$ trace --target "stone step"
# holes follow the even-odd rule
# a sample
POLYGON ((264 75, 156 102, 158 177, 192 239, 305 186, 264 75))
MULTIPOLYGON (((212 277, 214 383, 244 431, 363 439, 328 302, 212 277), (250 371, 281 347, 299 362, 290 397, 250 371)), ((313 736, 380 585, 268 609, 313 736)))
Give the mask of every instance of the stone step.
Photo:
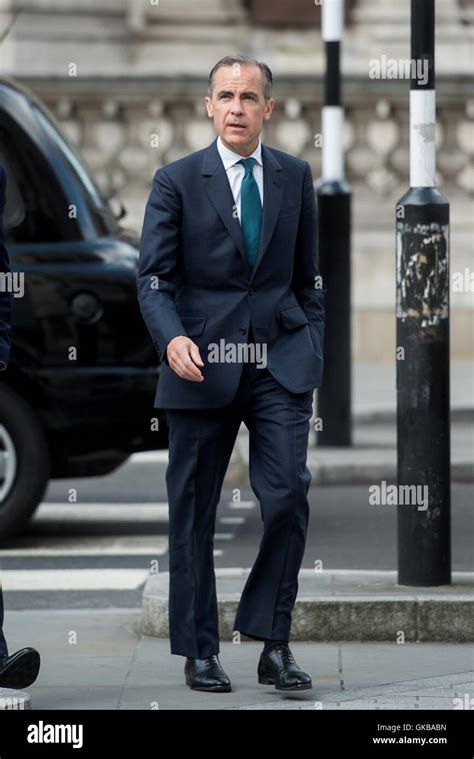
MULTIPOLYGON (((474 640, 474 572, 453 572, 452 584, 438 587, 410 587, 397 585, 397 573, 393 571, 326 570, 321 572, 304 569, 300 571, 298 597, 293 614, 291 640, 310 641, 392 641, 397 644, 422 641, 467 642, 474 640)), ((168 608, 169 572, 150 574, 144 588, 142 630, 144 634, 161 638, 169 637, 168 608)), ((222 640, 233 640, 233 627, 241 592, 251 569, 224 568, 216 570, 220 636, 222 640)))

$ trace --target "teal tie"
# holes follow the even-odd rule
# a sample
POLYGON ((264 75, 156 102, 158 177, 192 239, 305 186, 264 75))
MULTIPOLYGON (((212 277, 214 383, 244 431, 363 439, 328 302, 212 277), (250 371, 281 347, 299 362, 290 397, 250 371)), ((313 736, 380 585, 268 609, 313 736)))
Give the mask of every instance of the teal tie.
POLYGON ((247 258, 250 268, 253 269, 256 261, 259 244, 262 218, 262 208, 259 190, 257 183, 253 175, 253 167, 256 162, 255 158, 248 158, 237 161, 245 167, 245 174, 242 180, 241 191, 241 225, 245 241, 247 258))

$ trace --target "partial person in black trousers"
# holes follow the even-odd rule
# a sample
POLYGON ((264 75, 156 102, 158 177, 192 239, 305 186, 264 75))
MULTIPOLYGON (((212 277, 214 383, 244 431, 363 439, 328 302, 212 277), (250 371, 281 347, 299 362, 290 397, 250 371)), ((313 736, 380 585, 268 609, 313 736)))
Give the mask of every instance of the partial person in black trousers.
POLYGON ((169 621, 171 653, 185 656, 185 682, 194 690, 230 691, 230 681, 220 664, 217 603, 213 551, 216 513, 224 477, 242 420, 249 430, 250 450, 249 471, 252 488, 259 501, 264 530, 258 554, 242 593, 233 630, 265 643, 257 668, 259 682, 285 691, 312 688, 311 677, 297 666, 288 644, 309 518, 308 492, 311 476, 306 460, 314 388, 320 386, 323 368, 324 290, 318 270, 317 209, 309 163, 262 144, 260 134, 273 109, 272 74, 267 65, 241 56, 228 56, 217 63, 211 72, 206 107, 218 136, 211 145, 157 171, 145 213, 138 273, 138 290, 141 312, 163 360, 154 405, 165 410, 169 431, 169 464, 166 475, 169 506, 169 621))
MULTIPOLYGON (((36 680, 40 665, 40 657, 38 652, 31 647, 24 648, 9 656, 7 644, 3 631, 4 611, 1 583, 1 566, 0 569, 0 688, 10 688, 15 689, 28 687, 36 680)), ((12 293, 4 286, 0 291, 0 371, 6 370, 9 362, 11 321, 13 302, 12 293)), ((4 244, 3 221, 3 214, 5 203, 6 177, 4 169, 0 165, 0 272, 7 275, 10 271, 8 254, 4 244)))

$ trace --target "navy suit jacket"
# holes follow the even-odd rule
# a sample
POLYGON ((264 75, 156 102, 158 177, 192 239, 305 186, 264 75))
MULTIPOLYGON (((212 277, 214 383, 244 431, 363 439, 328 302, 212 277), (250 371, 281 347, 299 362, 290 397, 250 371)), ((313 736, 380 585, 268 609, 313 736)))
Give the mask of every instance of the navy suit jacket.
MULTIPOLYGON (((0 360, 3 364, 8 365, 10 353, 10 338, 13 297, 12 293, 0 287, 0 360)), ((8 254, 4 243, 3 220, 3 214, 5 203, 6 175, 4 170, 0 165, 0 272, 5 273, 9 273, 10 271, 8 254)), ((0 369, 5 368, 0 362, 0 369)))
POLYGON ((138 297, 141 311, 155 346, 163 358, 155 401, 156 408, 216 408, 228 404, 237 392, 243 364, 207 361, 210 346, 223 340, 228 344, 246 343, 251 321, 256 342, 267 344, 267 368, 279 383, 295 394, 320 386, 323 368, 324 301, 325 287, 321 287, 318 266, 318 234, 317 209, 309 163, 262 144, 264 195, 261 238, 254 269, 250 270, 246 257, 243 233, 234 209, 235 203, 223 163, 218 152, 217 139, 209 146, 156 171, 146 208, 140 250, 138 277, 138 297), (168 342, 178 335, 187 335, 198 345, 204 366, 200 368, 205 380, 198 382, 182 379, 169 367, 165 353, 168 342))

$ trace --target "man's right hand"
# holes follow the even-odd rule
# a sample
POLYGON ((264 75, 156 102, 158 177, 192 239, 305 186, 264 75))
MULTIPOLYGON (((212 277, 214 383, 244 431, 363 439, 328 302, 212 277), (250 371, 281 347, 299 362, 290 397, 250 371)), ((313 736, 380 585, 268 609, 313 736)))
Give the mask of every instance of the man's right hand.
POLYGON ((166 354, 170 368, 180 377, 187 380, 201 382, 204 378, 197 365, 202 367, 204 364, 200 356, 198 346, 189 338, 185 336, 177 336, 170 341, 167 346, 166 354))

